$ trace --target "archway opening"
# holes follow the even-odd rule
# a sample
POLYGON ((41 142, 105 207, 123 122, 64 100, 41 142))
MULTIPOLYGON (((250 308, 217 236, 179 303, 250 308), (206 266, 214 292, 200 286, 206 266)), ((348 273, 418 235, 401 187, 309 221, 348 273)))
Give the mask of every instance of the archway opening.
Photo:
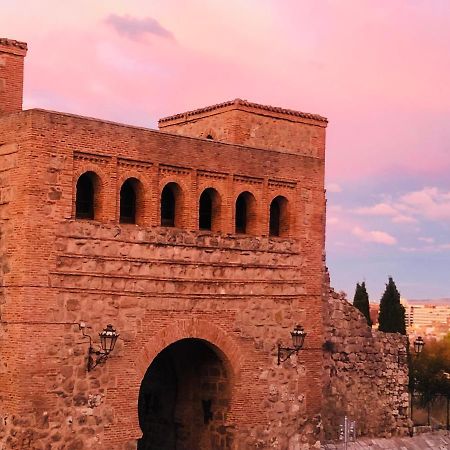
POLYGON ((236 199, 235 212, 235 232, 239 234, 256 234, 256 201, 254 196, 250 192, 246 191, 240 194, 236 199))
POLYGON ((100 183, 98 175, 95 172, 89 171, 84 173, 78 178, 76 186, 75 215, 76 219, 96 219, 98 198, 98 194, 100 183))
POLYGON ((202 193, 199 200, 199 229, 203 230, 207 230, 218 231, 220 227, 220 197, 217 191, 213 188, 206 188, 202 193))
POLYGON ((176 183, 170 181, 163 189, 161 195, 161 226, 170 227, 179 227, 180 225, 182 211, 181 210, 181 205, 182 201, 181 194, 181 190, 180 186, 176 183))
POLYGON ((142 212, 142 186, 140 181, 135 178, 128 178, 122 185, 120 192, 120 212, 119 223, 129 223, 133 224, 137 223, 138 219, 142 212))
POLYGON ((269 218, 269 236, 287 236, 289 231, 288 203, 288 200, 283 196, 276 196, 272 201, 270 205, 269 218))
POLYGON ((175 342, 162 351, 153 361, 142 380, 139 396, 138 412, 140 425, 143 435, 138 444, 138 450, 230 450, 232 445, 232 436, 225 424, 231 396, 231 371, 228 362, 222 352, 207 341, 189 338, 175 342))

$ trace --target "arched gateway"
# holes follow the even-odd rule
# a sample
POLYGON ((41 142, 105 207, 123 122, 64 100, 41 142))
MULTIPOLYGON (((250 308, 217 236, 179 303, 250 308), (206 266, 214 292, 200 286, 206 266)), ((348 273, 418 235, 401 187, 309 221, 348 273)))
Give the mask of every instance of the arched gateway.
POLYGON ((143 435, 138 444, 138 450, 231 450, 232 436, 226 426, 227 414, 230 404, 233 374, 227 358, 217 347, 205 340, 194 338, 185 338, 171 344, 158 354, 149 367, 141 383, 138 406, 139 422, 143 435))

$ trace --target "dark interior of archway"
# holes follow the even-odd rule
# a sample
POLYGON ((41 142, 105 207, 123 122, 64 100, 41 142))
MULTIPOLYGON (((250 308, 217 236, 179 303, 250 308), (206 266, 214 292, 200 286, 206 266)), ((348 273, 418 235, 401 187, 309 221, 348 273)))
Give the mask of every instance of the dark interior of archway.
POLYGON ((169 346, 156 357, 147 371, 141 385, 138 409, 140 426, 144 436, 138 442, 138 450, 229 450, 232 445, 232 434, 225 426, 226 416, 230 400, 230 380, 224 362, 214 350, 203 341, 196 339, 184 339, 169 346))
POLYGON ((202 193, 200 198, 199 205, 199 228, 203 230, 212 230, 212 221, 213 205, 211 193, 207 190, 202 193))
POLYGON ((94 189, 92 177, 90 173, 83 173, 79 178, 77 182, 76 189, 76 218, 94 219, 94 189))
POLYGON ((244 194, 240 194, 236 202, 235 226, 236 233, 246 233, 247 219, 247 202, 244 194))
POLYGON ((171 186, 165 186, 162 192, 161 197, 161 226, 171 227, 175 227, 175 222, 176 200, 175 195, 171 186))
POLYGON ((280 205, 277 199, 273 200, 270 206, 269 232, 270 236, 280 236, 280 205))
POLYGON ((121 188, 120 195, 120 223, 130 223, 134 224, 136 221, 136 193, 131 179, 125 181, 121 188))

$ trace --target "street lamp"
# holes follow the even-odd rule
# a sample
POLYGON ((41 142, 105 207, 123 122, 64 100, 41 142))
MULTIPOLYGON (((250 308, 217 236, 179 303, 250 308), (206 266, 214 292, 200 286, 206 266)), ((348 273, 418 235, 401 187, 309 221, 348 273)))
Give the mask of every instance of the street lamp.
POLYGON ((416 354, 417 354, 421 353, 424 347, 425 343, 422 337, 420 336, 418 336, 414 342, 414 350, 416 354))
POLYGON ((80 329, 82 330, 83 336, 89 338, 88 360, 87 365, 87 370, 89 371, 93 370, 96 366, 105 362, 114 348, 119 335, 111 324, 109 324, 99 333, 100 343, 100 349, 95 350, 92 345, 92 340, 91 336, 85 333, 86 324, 82 322, 79 325, 80 329), (98 356, 94 360, 94 355, 98 356))
MULTIPOLYGON (((411 405, 410 409, 411 411, 411 415, 412 427, 410 435, 413 436, 414 432, 413 408, 414 396, 415 392, 415 388, 417 380, 416 379, 414 374, 413 377, 411 388, 411 405)), ((421 353, 425 345, 425 343, 422 337, 420 336, 419 336, 415 339, 414 344, 414 351, 417 356, 421 353)))
POLYGON ((293 353, 297 353, 303 346, 305 338, 307 334, 304 330, 302 326, 296 325, 291 333, 293 347, 284 347, 280 344, 278 344, 278 360, 277 364, 279 365, 287 360, 293 353))

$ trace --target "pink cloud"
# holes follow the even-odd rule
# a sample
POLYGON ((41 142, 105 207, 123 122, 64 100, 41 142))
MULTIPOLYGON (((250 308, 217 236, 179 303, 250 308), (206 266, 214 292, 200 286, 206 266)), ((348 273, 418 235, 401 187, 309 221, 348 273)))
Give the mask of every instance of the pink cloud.
POLYGON ((398 211, 389 204, 385 203, 379 203, 375 205, 370 207, 366 207, 358 208, 356 211, 357 214, 365 215, 382 216, 390 216, 397 215, 398 211))
POLYGON ((357 226, 352 229, 352 234, 357 237, 361 240, 365 242, 369 242, 382 244, 387 245, 393 245, 397 242, 396 238, 388 233, 381 231, 374 230, 372 231, 366 230, 358 226, 357 226))
POLYGON ((342 192, 342 187, 337 183, 328 183, 326 186, 327 193, 328 192, 334 193, 338 193, 342 192))
POLYGON ((400 206, 411 213, 426 219, 438 221, 450 219, 450 192, 443 191, 435 187, 426 187, 421 190, 408 193, 404 195, 400 198, 400 206))

